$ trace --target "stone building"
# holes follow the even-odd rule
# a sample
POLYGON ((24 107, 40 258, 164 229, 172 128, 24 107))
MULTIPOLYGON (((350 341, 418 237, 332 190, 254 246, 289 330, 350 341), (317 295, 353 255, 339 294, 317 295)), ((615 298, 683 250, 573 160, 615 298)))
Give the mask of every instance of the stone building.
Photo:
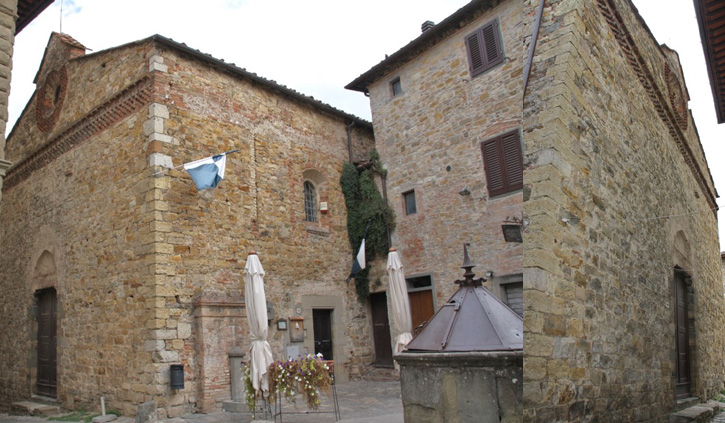
POLYGON ((54 1, 52 0, 1 0, 0 5, 0 51, 2 55, 0 62, 0 202, 2 198, 2 186, 5 173, 12 163, 5 159, 5 138, 8 110, 8 98, 10 91, 10 84, 14 41, 15 35, 31 22, 54 1))
POLYGON ((249 347, 241 278, 248 251, 256 250, 265 269, 267 296, 270 306, 270 340, 276 359, 316 350, 315 344, 326 345, 326 358, 335 359, 338 381, 344 382, 358 363, 373 359, 367 313, 345 281, 352 255, 346 232, 346 208, 339 184, 342 165, 352 156, 358 161, 374 147, 371 124, 261 77, 158 35, 90 55, 70 36, 53 33, 36 78, 37 89, 7 140, 7 157, 12 163, 5 180, 0 218, 0 241, 7 247, 0 256, 0 306, 4 321, 0 339, 0 407, 36 394, 56 398, 64 408, 87 408, 103 394, 109 407, 134 415, 138 404, 154 400, 161 418, 190 412, 220 410, 221 402, 230 398, 230 353, 249 347), (216 189, 199 192, 180 164, 239 148, 227 158, 225 178, 216 189), (184 389, 172 390, 168 384, 171 364, 184 365, 184 389), (294 318, 301 330, 292 337, 279 321, 294 318))
POLYGON ((522 3, 514 1, 473 0, 438 24, 428 21, 423 24, 421 35, 351 82, 346 88, 369 95, 377 149, 388 172, 386 183, 387 199, 396 212, 396 228, 391 240, 401 255, 407 278, 414 327, 427 320, 458 288, 452 283, 459 276, 463 243, 468 243, 470 255, 477 267, 476 274, 487 276, 489 288, 520 313, 522 305, 522 129, 521 85, 523 64, 522 39, 522 3))
POLYGON ((723 388, 724 314, 723 290, 717 234, 716 192, 689 108, 688 95, 677 53, 656 41, 630 0, 566 0, 546 3, 540 16, 537 1, 525 1, 525 13, 532 25, 525 30, 525 46, 531 46, 533 34, 537 42, 524 98, 524 213, 529 222, 524 253, 524 356, 524 416, 529 422, 661 422, 688 398, 706 400, 723 388), (538 33, 533 30, 538 15, 541 23, 538 33))

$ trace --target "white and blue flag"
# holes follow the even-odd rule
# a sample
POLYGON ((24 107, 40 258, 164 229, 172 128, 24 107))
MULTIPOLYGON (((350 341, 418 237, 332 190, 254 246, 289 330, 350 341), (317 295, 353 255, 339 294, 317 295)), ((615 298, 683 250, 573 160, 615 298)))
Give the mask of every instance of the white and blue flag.
POLYGON ((360 247, 357 255, 355 258, 350 274, 347 279, 347 281, 355 277, 355 276, 360 270, 365 269, 366 265, 365 246, 367 234, 370 225, 370 221, 368 221, 364 235, 362 239, 360 247))
POLYGON ((224 177, 226 160, 226 155, 235 151, 231 151, 192 162, 187 163, 183 165, 191 177, 199 191, 209 188, 215 188, 224 177))

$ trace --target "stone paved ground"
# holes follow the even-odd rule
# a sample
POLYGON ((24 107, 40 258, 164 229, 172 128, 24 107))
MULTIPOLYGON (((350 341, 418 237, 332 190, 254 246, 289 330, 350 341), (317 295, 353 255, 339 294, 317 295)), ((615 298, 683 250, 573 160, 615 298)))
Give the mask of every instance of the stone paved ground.
MULTIPOLYGON (((338 423, 403 423, 403 413, 399 381, 372 382, 368 381, 359 381, 337 386, 338 400, 342 420, 338 423)), ((193 414, 165 421, 162 423, 249 423, 254 419, 250 413, 221 413, 193 414)), ((335 421, 333 414, 282 414, 282 423, 326 423, 335 421)), ((15 416, 0 413, 0 423, 49 423, 47 419, 37 417, 15 416)), ((320 411, 332 411, 331 401, 326 398, 320 411)), ((114 423, 135 423, 134 418, 122 417, 114 423)), ((294 411, 294 406, 285 404, 283 411, 294 411)), ((299 411, 306 410, 301 401, 299 411)), ((259 414, 256 419, 260 420, 265 417, 259 414)), ((278 416, 277 422, 281 422, 278 416)))
POLYGON ((725 412, 721 412, 717 415, 716 415, 710 423, 725 423, 725 412))
MULTIPOLYGON (((400 383, 396 381, 375 382, 365 381, 359 381, 337 386, 338 402, 343 423, 403 423, 403 411, 401 398, 400 383)), ((250 414, 212 413, 187 415, 176 419, 167 420, 167 423, 245 423, 253 420, 250 414)), ((323 414, 283 414, 292 411, 306 411, 304 404, 300 399, 296 408, 293 404, 283 404, 283 413, 280 420, 284 423, 323 423, 336 421, 333 413, 323 414)), ((331 412, 333 408, 331 399, 325 398, 320 411, 331 412)), ((261 421, 265 417, 258 412, 257 419, 261 421)), ((274 420, 270 416, 269 421, 274 420)), ((279 416, 276 422, 280 422, 279 416)))

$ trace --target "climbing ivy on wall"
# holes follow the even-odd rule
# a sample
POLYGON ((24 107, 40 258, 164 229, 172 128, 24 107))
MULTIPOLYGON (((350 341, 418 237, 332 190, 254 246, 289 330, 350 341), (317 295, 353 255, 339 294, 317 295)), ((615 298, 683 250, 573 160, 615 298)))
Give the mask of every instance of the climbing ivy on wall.
MULTIPOLYGON (((379 255, 384 256, 387 252, 389 247, 387 234, 395 228, 395 217, 392 208, 386 204, 375 184, 374 179, 375 174, 385 177, 386 172, 381 165, 377 151, 373 150, 370 154, 370 160, 357 166, 351 163, 344 164, 340 181, 345 200, 348 213, 347 225, 349 241, 353 251, 353 260, 356 256, 368 222, 371 221, 366 240, 366 262, 370 263, 379 255)), ((360 302, 364 304, 369 294, 369 265, 355 275, 356 293, 360 302)))

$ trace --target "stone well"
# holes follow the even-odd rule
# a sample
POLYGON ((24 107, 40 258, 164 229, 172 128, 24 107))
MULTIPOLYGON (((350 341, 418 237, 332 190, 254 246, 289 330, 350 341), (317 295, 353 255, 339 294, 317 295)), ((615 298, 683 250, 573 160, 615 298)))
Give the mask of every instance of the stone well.
POLYGON ((406 423, 522 422, 523 416, 522 406, 523 388, 523 322, 521 317, 482 286, 483 278, 475 279, 467 252, 464 246, 464 280, 455 281, 461 287, 438 311, 412 341, 407 346, 406 351, 394 356, 400 366, 402 398, 406 423))

